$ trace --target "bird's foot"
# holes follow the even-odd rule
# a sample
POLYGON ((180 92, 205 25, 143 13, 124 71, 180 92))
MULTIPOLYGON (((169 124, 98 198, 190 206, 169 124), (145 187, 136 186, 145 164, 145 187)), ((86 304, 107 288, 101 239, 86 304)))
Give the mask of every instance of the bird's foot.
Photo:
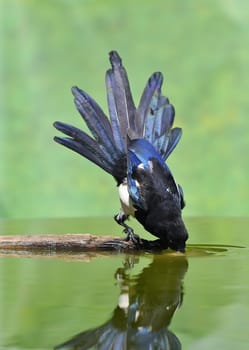
POLYGON ((133 229, 131 227, 127 226, 126 228, 125 226, 124 232, 126 235, 126 239, 124 240, 129 241, 130 241, 136 245, 140 245, 141 244, 141 240, 139 236, 138 235, 134 233, 133 229))
POLYGON ((123 231, 126 235, 125 241, 129 242, 130 241, 135 245, 141 245, 142 242, 139 236, 134 233, 133 229, 124 222, 124 221, 128 219, 128 216, 126 215, 122 212, 120 212, 120 213, 114 216, 115 221, 120 225, 124 227, 124 231, 123 231))

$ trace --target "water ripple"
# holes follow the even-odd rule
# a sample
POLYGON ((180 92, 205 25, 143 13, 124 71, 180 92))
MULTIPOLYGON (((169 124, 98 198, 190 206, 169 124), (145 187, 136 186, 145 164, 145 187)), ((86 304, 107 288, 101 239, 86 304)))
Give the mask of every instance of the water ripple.
POLYGON ((189 244, 187 247, 186 251, 186 255, 189 256, 201 256, 220 255, 227 255, 227 253, 232 252, 239 249, 246 248, 243 246, 228 245, 214 244, 189 244))

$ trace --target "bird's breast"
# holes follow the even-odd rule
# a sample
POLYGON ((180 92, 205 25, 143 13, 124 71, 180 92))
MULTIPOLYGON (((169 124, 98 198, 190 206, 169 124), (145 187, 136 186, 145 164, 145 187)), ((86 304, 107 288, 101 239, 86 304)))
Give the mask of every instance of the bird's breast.
POLYGON ((128 215, 134 216, 135 214, 135 208, 133 207, 133 203, 131 198, 130 197, 128 190, 127 182, 125 181, 126 182, 121 183, 118 188, 119 192, 119 196, 122 208, 125 214, 128 215))

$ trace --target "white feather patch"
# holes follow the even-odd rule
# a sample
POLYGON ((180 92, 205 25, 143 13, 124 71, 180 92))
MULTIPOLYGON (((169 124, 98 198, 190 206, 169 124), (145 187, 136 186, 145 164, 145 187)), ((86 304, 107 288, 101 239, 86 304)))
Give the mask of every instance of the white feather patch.
POLYGON ((125 214, 128 215, 134 216, 135 212, 135 208, 133 206, 132 200, 130 197, 128 190, 127 184, 126 182, 121 184, 120 184, 118 188, 119 190, 119 196, 122 208, 125 214))

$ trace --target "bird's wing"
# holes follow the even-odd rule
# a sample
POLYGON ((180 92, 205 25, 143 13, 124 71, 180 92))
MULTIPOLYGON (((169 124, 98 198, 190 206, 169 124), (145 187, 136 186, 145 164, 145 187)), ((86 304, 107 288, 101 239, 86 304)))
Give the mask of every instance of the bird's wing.
POLYGON ((161 156, 149 142, 143 139, 138 139, 136 140, 131 140, 128 149, 128 155, 127 159, 128 163, 128 171, 127 178, 129 194, 134 203, 134 206, 146 211, 152 203, 158 200, 163 200, 167 198, 173 200, 180 205, 180 195, 178 187, 168 167, 164 162, 161 156))
POLYGON ((112 174, 112 170, 116 161, 110 156, 110 151, 103 147, 101 148, 100 144, 83 131, 75 127, 65 123, 59 122, 55 122, 53 127, 70 137, 54 137, 55 141, 78 153, 82 155, 96 164, 102 168, 106 171, 112 174))
POLYGON ((148 170, 150 169, 150 162, 151 158, 153 158, 157 159, 160 164, 164 167, 166 168, 167 167, 165 163, 160 155, 156 150, 151 143, 144 139, 135 139, 133 140, 129 140, 128 143, 128 148, 129 152, 131 152, 135 154, 141 164, 148 170))
POLYGON ((75 86, 72 89, 72 93, 74 96, 74 102, 77 109, 86 123, 93 136, 97 139, 99 143, 105 145, 110 151, 113 150, 114 144, 111 126, 109 121, 107 117, 99 106, 87 93, 75 86))
POLYGON ((110 350, 125 349, 125 345, 127 336, 126 335, 126 331, 117 327, 113 324, 112 319, 107 322, 99 327, 85 331, 76 335, 72 338, 62 344, 59 345, 54 348, 56 350, 76 349, 85 350, 93 349, 110 350))
POLYGON ((181 186, 178 184, 178 189, 180 196, 181 208, 182 210, 185 206, 185 203, 183 190, 181 186))
POLYGON ((128 143, 127 168, 127 176, 128 190, 129 194, 133 201, 136 206, 146 211, 148 209, 147 207, 146 196, 142 189, 144 183, 146 183, 146 187, 145 192, 150 190, 151 185, 151 180, 152 172, 150 158, 157 158, 163 167, 165 164, 160 156, 149 142, 143 139, 136 139, 134 140, 129 140, 128 143), (140 174, 140 176, 136 176, 136 174, 140 174), (143 175, 143 178, 140 177, 143 175))

